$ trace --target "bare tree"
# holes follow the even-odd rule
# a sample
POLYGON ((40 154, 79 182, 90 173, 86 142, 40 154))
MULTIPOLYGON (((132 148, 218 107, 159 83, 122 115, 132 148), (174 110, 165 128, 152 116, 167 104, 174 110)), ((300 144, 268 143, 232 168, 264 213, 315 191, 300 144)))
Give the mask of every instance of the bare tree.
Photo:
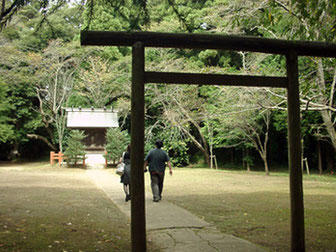
POLYGON ((218 121, 214 130, 217 137, 223 139, 220 146, 227 148, 250 142, 258 152, 264 164, 266 175, 269 175, 269 169, 267 159, 267 146, 269 138, 269 130, 271 115, 271 110, 263 107, 270 102, 266 92, 259 88, 220 87, 217 87, 217 98, 210 111, 210 116, 214 121, 218 121))
POLYGON ((74 83, 74 75, 76 67, 76 60, 73 56, 73 50, 67 50, 61 42, 57 40, 51 42, 47 48, 43 51, 42 55, 35 54, 31 54, 31 61, 33 69, 35 72, 35 85, 36 95, 39 101, 39 113, 41 114, 42 120, 49 135, 49 139, 37 134, 29 134, 28 137, 42 140, 50 146, 53 150, 57 150, 54 132, 54 127, 56 128, 58 148, 61 152, 62 150, 66 119, 64 109, 71 94, 74 83))
POLYGON ((202 124, 206 118, 205 118, 202 104, 205 103, 197 96, 198 92, 198 86, 181 86, 177 85, 166 87, 158 88, 157 85, 151 85, 154 94, 153 103, 150 105, 159 104, 162 108, 161 120, 164 124, 165 120, 167 125, 172 125, 177 128, 178 128, 182 135, 191 140, 194 145, 202 152, 206 161, 210 168, 210 162, 209 149, 207 141, 202 130, 202 124))
POLYGON ((241 121, 242 123, 241 127, 243 135, 250 141, 258 152, 264 164, 266 175, 269 175, 269 169, 267 159, 267 150, 268 138, 270 122, 271 112, 270 110, 266 110, 258 114, 262 118, 261 122, 253 121, 248 122, 244 119, 241 121))
MULTIPOLYGON (((233 19, 233 24, 237 19, 246 25, 245 29, 263 34, 263 36, 284 39, 326 41, 330 42, 335 41, 335 36, 334 21, 336 16, 332 1, 313 1, 309 2, 282 0, 263 1, 265 0, 255 1, 240 0, 230 4, 233 10, 240 10, 233 19)), ((299 64, 300 76, 300 90, 301 112, 308 111, 317 111, 320 115, 323 123, 318 125, 313 125, 316 130, 315 134, 318 140, 328 141, 336 152, 336 133, 335 129, 336 117, 335 101, 336 69, 334 59, 324 59, 309 57, 304 58, 300 58, 299 64)), ((269 104, 269 108, 280 109, 286 110, 286 95, 284 90, 276 90, 266 89, 273 97, 274 104, 269 104)), ((259 65, 254 63, 253 60, 247 60, 246 68, 254 74, 259 65)), ((274 62, 270 67, 274 69, 274 75, 285 74, 279 63, 274 62)), ((259 66, 259 72, 265 73, 259 66)))
MULTIPOLYGON (((162 125, 171 125, 179 129, 181 136, 190 139, 193 144, 201 151, 204 156, 205 160, 210 168, 210 159, 208 141, 202 129, 203 124, 206 121, 205 100, 199 96, 199 86, 191 86, 171 85, 167 86, 153 85, 148 85, 145 92, 153 95, 153 99, 151 104, 148 104, 147 109, 150 109, 151 106, 161 106, 161 116, 160 120, 162 125)), ((156 52, 161 60, 160 62, 154 62, 148 66, 149 69, 157 71, 177 71, 182 72, 191 71, 187 67, 188 65, 181 58, 177 60, 174 56, 174 53, 159 49, 156 52)), ((160 126, 159 122, 156 126, 160 126)))

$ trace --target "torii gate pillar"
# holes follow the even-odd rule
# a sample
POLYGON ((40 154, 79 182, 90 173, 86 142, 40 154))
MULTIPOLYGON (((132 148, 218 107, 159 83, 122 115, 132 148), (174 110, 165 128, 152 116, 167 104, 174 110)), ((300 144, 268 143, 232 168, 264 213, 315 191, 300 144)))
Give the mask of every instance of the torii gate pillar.
POLYGON ((146 235, 145 206, 144 173, 143 166, 144 162, 144 92, 145 74, 144 45, 140 42, 136 42, 132 47, 132 83, 131 106, 131 165, 132 163, 131 175, 132 179, 131 184, 131 228, 132 252, 142 252, 146 251, 146 235))
POLYGON ((296 51, 291 51, 286 56, 286 60, 288 84, 287 90, 288 110, 288 148, 290 180, 290 198, 291 220, 291 251, 305 251, 304 224, 304 215, 303 192, 302 180, 301 147, 300 106, 299 93, 298 70, 298 57, 296 51))

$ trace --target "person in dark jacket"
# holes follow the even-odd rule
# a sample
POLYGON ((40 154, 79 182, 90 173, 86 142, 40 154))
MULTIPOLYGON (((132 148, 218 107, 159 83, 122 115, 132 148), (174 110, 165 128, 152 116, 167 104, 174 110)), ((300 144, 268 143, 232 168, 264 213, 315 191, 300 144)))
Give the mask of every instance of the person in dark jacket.
POLYGON ((126 202, 130 200, 131 200, 130 190, 131 176, 131 162, 130 157, 131 149, 130 145, 128 145, 126 150, 127 151, 123 153, 122 157, 119 162, 123 162, 124 164, 124 172, 122 176, 121 177, 121 181, 119 182, 123 183, 123 188, 126 196, 125 199, 126 202))
POLYGON ((149 171, 151 178, 151 185, 153 196, 153 201, 155 202, 159 202, 162 198, 162 194, 164 178, 166 165, 167 164, 169 168, 169 172, 171 176, 172 174, 172 169, 169 156, 168 155, 165 151, 161 149, 163 147, 163 143, 160 139, 155 142, 156 148, 151 150, 150 150, 145 159, 144 168, 145 172, 146 170, 147 165, 149 165, 149 171))

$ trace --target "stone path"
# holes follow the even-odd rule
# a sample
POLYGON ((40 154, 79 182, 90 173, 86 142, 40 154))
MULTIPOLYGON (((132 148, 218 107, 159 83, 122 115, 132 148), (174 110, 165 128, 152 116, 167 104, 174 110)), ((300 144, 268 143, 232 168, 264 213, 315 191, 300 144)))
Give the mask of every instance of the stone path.
MULTIPOLYGON (((182 208, 163 200, 158 203, 153 202, 151 193, 146 193, 146 220, 147 238, 157 245, 161 249, 158 251, 173 252, 185 252, 190 251, 195 252, 200 251, 247 252, 265 252, 269 250, 242 239, 219 232, 215 227, 192 214, 182 208)), ((130 218, 130 203, 124 201, 124 195, 120 181, 120 177, 110 173, 102 169, 91 169, 87 171, 88 176, 92 179, 119 208, 125 214, 130 218)))

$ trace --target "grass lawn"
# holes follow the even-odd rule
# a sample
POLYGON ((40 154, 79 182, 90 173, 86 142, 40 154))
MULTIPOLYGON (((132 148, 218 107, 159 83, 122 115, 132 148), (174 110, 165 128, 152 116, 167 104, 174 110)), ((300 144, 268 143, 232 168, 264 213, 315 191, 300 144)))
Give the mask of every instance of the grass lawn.
MULTIPOLYGON (((175 168, 173 176, 166 175, 164 189, 163 198, 184 208, 208 222, 214 225, 223 232, 238 236, 276 251, 290 251, 290 231, 289 184, 289 176, 285 173, 273 173, 269 176, 265 176, 263 172, 253 172, 199 169, 175 168)), ((307 251, 336 251, 336 177, 332 176, 304 175, 305 234, 307 251)), ((146 186, 149 191, 149 176, 146 174, 146 186)))
MULTIPOLYGON (((82 169, 72 169, 40 163, 31 163, 24 165, 0 165, 0 251, 130 251, 130 220, 95 186, 82 169)), ((277 251, 289 251, 290 240, 289 219, 289 196, 288 173, 271 173, 270 177, 261 172, 230 171, 220 170, 176 168, 173 176, 166 175, 163 198, 188 210, 203 219, 211 223, 224 233, 229 233, 277 251)), ((304 180, 306 235, 307 251, 336 251, 336 177, 313 175, 309 177, 305 175, 304 180)), ((147 193, 150 193, 148 172, 146 176, 147 193)), ((148 244, 148 251, 155 250, 152 244, 148 244)))
POLYGON ((45 164, 32 163, 28 165, 0 165, 0 251, 130 251, 130 234, 129 219, 106 197, 104 193, 95 186, 85 173, 85 170, 77 169, 71 169, 57 166, 51 167, 45 164))

